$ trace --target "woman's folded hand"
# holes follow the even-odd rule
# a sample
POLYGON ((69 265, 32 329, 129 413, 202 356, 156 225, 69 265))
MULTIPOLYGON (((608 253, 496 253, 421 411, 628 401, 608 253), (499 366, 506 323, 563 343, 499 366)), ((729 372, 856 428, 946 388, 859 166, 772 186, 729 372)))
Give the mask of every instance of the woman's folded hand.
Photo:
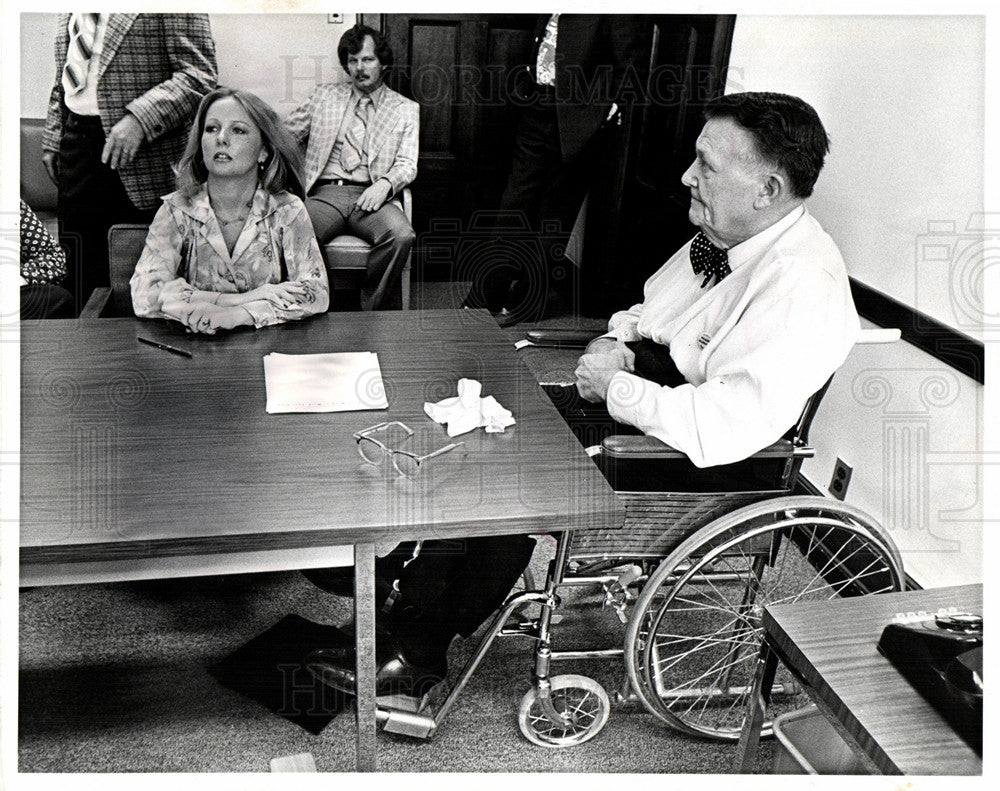
POLYGON ((266 301, 277 308, 286 309, 296 305, 312 302, 314 297, 306 286, 297 282, 289 281, 280 283, 266 283, 249 291, 241 293, 229 293, 221 294, 218 299, 218 305, 225 307, 237 306, 254 301, 266 301))
POLYGON ((229 330, 238 326, 249 325, 253 323, 253 319, 250 313, 240 306, 222 306, 201 302, 190 303, 190 309, 184 314, 176 316, 185 325, 189 331, 207 334, 214 334, 219 330, 229 330))
POLYGON ((259 294, 258 298, 266 300, 276 307, 285 308, 311 301, 311 296, 308 290, 303 284, 296 282, 284 282, 276 284, 266 283, 253 290, 259 294))

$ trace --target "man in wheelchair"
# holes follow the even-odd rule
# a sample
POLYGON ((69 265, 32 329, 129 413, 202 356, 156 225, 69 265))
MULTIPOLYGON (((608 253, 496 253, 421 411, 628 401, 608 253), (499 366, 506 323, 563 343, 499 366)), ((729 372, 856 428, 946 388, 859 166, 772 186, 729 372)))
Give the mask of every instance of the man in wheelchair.
MULTIPOLYGON (((821 388, 846 357, 860 329, 843 260, 836 246, 805 207, 829 149, 828 137, 814 109, 799 98, 775 93, 746 93, 724 96, 708 106, 694 161, 681 180, 691 190, 690 220, 700 231, 645 282, 643 301, 611 317, 607 333, 589 344, 576 369, 577 390, 583 401, 561 408, 580 440, 588 445, 627 426, 681 450, 693 464, 673 468, 688 491, 710 490, 720 477, 736 478, 753 473, 738 463, 780 438, 796 421, 809 397, 821 388)), ((530 559, 534 540, 523 535, 469 539, 456 546, 427 541, 415 559, 411 543, 376 561, 376 592, 394 602, 376 644, 377 693, 421 694, 447 675, 446 651, 455 634, 469 635, 501 604, 530 559)), ((333 687, 354 692, 354 653, 346 648, 315 651, 306 661, 313 673, 333 687)), ((334 592, 350 593, 349 579, 323 585, 334 592)), ((650 483, 649 466, 644 464, 644 480, 628 482, 634 489, 650 483)))

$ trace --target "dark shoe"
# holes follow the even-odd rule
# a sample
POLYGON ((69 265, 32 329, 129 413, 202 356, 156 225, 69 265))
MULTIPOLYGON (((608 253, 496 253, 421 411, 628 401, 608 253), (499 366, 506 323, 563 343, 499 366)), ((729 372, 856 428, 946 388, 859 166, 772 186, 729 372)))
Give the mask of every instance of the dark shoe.
MULTIPOLYGON (((390 638, 376 642, 376 696, 399 695, 421 697, 447 676, 447 664, 444 659, 433 665, 417 665, 410 662, 403 654, 395 640, 390 638)), ((308 653, 304 663, 311 674, 325 684, 348 694, 356 694, 355 653, 353 647, 321 649, 308 653)))

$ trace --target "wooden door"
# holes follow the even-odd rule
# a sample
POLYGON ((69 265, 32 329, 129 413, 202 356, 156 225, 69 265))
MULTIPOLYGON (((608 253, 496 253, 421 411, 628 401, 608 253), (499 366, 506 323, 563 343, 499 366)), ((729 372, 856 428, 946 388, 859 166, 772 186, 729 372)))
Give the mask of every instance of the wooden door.
MULTIPOLYGON (((476 231, 476 211, 496 209, 508 172, 517 108, 511 97, 514 74, 533 57, 535 14, 364 14, 364 22, 387 33, 397 64, 388 84, 421 104, 419 175, 414 185, 414 227, 418 234, 417 277, 440 280, 451 276, 449 249, 452 240, 476 231)), ((644 97, 625 113, 605 155, 588 206, 583 265, 585 289, 601 307, 635 300, 644 280, 692 231, 687 219, 687 191, 678 180, 693 157, 694 141, 701 127, 700 104, 723 91, 734 17, 711 15, 650 15, 650 69, 644 97)))
POLYGON ((593 313, 601 306, 613 309, 630 306, 640 299, 643 282, 696 231, 687 219, 691 193, 679 180, 694 158, 694 144, 703 125, 701 111, 706 102, 724 93, 735 16, 717 15, 651 15, 650 67, 644 96, 623 113, 620 133, 607 157, 608 166, 601 188, 590 191, 584 251, 584 305, 593 313))
MULTIPOLYGON (((535 16, 503 14, 392 14, 365 21, 382 29, 390 40, 397 66, 389 80, 391 87, 421 103, 420 154, 418 164, 418 179, 414 186, 414 227, 419 235, 426 235, 433 227, 466 230, 476 209, 496 207, 506 179, 515 115, 507 97, 510 76, 516 65, 526 63, 531 56, 535 16)), ((425 268, 435 269, 434 261, 425 261, 425 268)))

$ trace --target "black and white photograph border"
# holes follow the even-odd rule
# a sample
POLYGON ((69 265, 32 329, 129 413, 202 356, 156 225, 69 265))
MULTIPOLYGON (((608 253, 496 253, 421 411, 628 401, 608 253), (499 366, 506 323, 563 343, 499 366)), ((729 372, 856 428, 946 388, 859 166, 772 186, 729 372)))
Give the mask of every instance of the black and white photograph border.
MULTIPOLYGON (((983 383, 997 370, 1000 329, 1000 123, 1000 16, 991 2, 820 2, 816 0, 680 1, 668 8, 642 0, 617 10, 597 2, 572 2, 556 10, 585 12, 736 14, 739 22, 727 71, 727 92, 772 90, 800 95, 815 106, 831 137, 831 150, 808 208, 843 250, 864 328, 902 327, 902 343, 855 347, 824 400, 824 415, 850 416, 851 426, 821 416, 810 438, 818 451, 801 472, 816 496, 833 497, 838 481, 851 488, 848 498, 888 527, 912 582, 924 588, 983 581, 988 602, 995 602, 996 586, 985 572, 1000 555, 992 526, 1000 517, 1000 425, 983 383)), ((803 787, 799 777, 768 775, 775 742, 762 743, 756 775, 732 775, 737 746, 678 735, 637 704, 614 704, 625 675, 614 663, 588 670, 613 697, 606 731, 585 745, 557 751, 532 745, 518 732, 518 705, 531 684, 532 642, 498 639, 432 740, 378 733, 376 775, 354 773, 356 720, 350 705, 316 735, 223 686, 208 670, 291 613, 319 624, 344 625, 354 614, 350 601, 321 591, 295 570, 52 587, 19 587, 18 540, 21 487, 20 392, 21 346, 15 299, 17 120, 44 118, 53 79, 54 15, 72 9, 60 2, 16 0, 2 4, 0 119, 0 403, 0 788, 195 787, 221 789, 361 787, 390 782, 415 787, 506 787, 512 782, 546 782, 562 786, 659 782, 768 789, 803 787)), ((537 13, 532 4, 385 2, 373 8, 331 10, 316 0, 133 2, 101 10, 160 12, 209 11, 218 48, 220 83, 246 85, 285 115, 304 100, 316 82, 343 78, 334 54, 337 38, 361 13, 537 13), (322 30, 296 27, 312 14, 322 30)), ((988 755, 983 777, 943 777, 815 778, 815 785, 913 791, 925 788, 982 787, 997 773, 988 755)), ((608 647, 621 644, 623 631, 614 607, 593 608, 570 629, 607 632, 608 647)), ((452 307, 447 294, 415 279, 413 306, 452 307)), ((556 540, 542 535, 528 572, 543 580, 556 540)), ((448 662, 459 668, 475 649, 476 636, 453 643, 448 662)), ((125 370, 116 398, 140 398, 148 382, 133 381, 125 370)), ((72 397, 72 373, 51 392, 72 397)), ((442 382, 431 382, 427 389, 443 399, 442 382)), ((447 476, 448 455, 431 474, 447 476)), ((986 741, 997 731, 987 716, 986 741)))

